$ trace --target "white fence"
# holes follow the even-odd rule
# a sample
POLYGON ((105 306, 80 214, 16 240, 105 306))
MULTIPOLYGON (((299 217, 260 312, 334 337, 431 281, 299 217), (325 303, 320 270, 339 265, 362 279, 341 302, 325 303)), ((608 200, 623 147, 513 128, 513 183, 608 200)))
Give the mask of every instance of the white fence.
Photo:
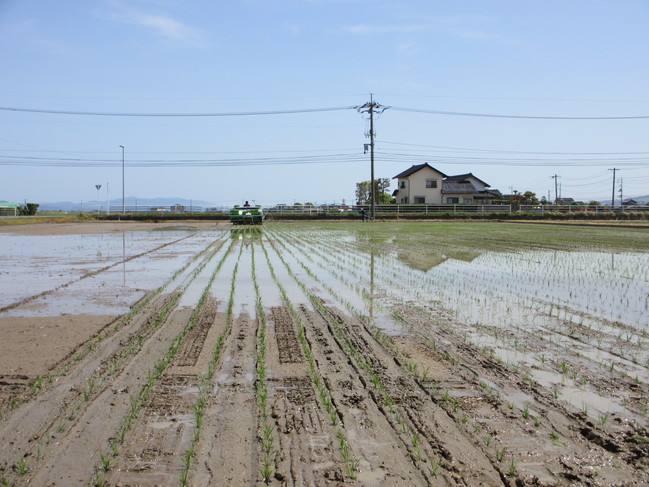
MULTIPOLYGON (((407 205, 392 204, 388 205, 375 205, 375 214, 396 216, 410 214, 447 214, 470 213, 477 214, 500 213, 543 213, 548 212, 571 213, 580 213, 587 212, 592 213, 649 211, 649 206, 621 206, 599 205, 584 206, 578 205, 483 205, 459 204, 421 205, 407 205)), ((319 206, 304 206, 300 205, 292 206, 285 205, 263 209, 268 214, 323 214, 359 212, 362 207, 369 215, 370 211, 369 205, 345 207, 323 205, 319 206)))

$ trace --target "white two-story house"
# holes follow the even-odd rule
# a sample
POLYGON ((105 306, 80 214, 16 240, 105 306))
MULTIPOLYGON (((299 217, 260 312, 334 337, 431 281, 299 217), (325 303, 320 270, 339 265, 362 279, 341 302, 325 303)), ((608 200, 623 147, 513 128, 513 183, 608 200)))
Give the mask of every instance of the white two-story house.
POLYGON ((411 203, 420 204, 437 204, 441 203, 442 197, 442 180, 448 176, 434 168, 427 163, 418 165, 414 165, 410 168, 395 176, 393 179, 397 179, 397 189, 393 192, 393 196, 398 204, 407 204, 411 203))
POLYGON ((392 179, 397 179, 397 189, 393 193, 396 204, 490 204, 492 200, 501 196, 499 191, 490 189, 490 185, 470 173, 453 176, 448 176, 424 162, 424 164, 414 165, 410 168, 397 175, 392 179))

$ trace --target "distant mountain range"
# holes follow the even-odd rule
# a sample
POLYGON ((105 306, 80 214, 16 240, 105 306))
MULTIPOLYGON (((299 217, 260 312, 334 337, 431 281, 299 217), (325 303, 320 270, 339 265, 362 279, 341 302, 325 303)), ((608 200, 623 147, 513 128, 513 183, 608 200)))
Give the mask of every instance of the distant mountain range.
MULTIPOLYGON (((140 198, 130 197, 125 199, 125 205, 128 210, 142 210, 154 207, 169 207, 173 205, 183 205, 188 212, 192 208, 203 210, 207 208, 218 207, 214 203, 202 200, 193 200, 182 198, 170 198, 166 197, 156 198, 140 198)), ((88 200, 81 202, 42 202, 39 207, 39 211, 96 211, 98 207, 98 201, 88 200)), ((110 211, 116 211, 121 210, 122 204, 122 199, 110 199, 110 211)), ((100 211, 106 212, 106 200, 100 200, 99 205, 100 211)))

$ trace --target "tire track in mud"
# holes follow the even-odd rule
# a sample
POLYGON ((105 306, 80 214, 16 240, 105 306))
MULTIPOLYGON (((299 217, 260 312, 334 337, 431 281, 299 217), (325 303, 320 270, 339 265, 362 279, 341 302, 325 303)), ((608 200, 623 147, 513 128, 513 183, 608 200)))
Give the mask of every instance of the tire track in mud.
MULTIPOLYGON (((264 293, 274 294, 284 304, 272 307, 268 323, 268 345, 267 362, 270 376, 267 389, 271 403, 271 414, 280 447, 275 460, 276 471, 271 483, 281 482, 281 485, 357 485, 353 481, 356 475, 356 461, 350 451, 346 435, 340 427, 339 415, 324 380, 319 374, 313 353, 304 334, 304 326, 292 304, 286 289, 281 283, 292 278, 282 273, 283 265, 277 270, 271 263, 271 258, 262 242, 262 249, 266 258, 261 274, 266 274, 265 282, 275 282, 275 293, 265 288, 264 293)), ((261 296, 258 295, 258 309, 262 306, 261 296)))
MULTIPOLYGON (((574 434, 574 416, 564 411, 564 407, 553 405, 551 400, 547 401, 547 395, 545 395, 546 403, 551 404, 546 408, 549 412, 545 412, 545 421, 552 417, 552 422, 551 426, 548 430, 542 429, 546 431, 549 437, 556 434, 556 430, 561 433, 561 438, 549 440, 540 438, 535 442, 540 444, 540 448, 532 453, 531 456, 538 456, 539 451, 548 450, 548 446, 553 450, 549 456, 559 461, 559 467, 553 470, 556 476, 551 476, 549 480, 547 474, 543 461, 540 462, 542 472, 541 477, 550 482, 551 484, 562 478, 587 478, 593 475, 592 471, 595 466, 608 465, 613 461, 616 466, 609 468, 602 468, 601 477, 611 479, 623 479, 625 475, 629 475, 621 464, 608 454, 608 451, 603 451, 597 447, 603 447, 604 450, 609 450, 612 446, 607 439, 599 437, 597 433, 593 431, 592 422, 589 427, 581 428, 577 434, 574 434), (566 462, 563 454, 566 446, 563 440, 570 438, 571 441, 570 448, 584 449, 584 444, 583 437, 596 440, 593 445, 585 445, 586 450, 582 450, 583 457, 588 459, 588 461, 581 460, 580 462, 566 462)), ((516 420, 512 420, 511 410, 508 414, 501 401, 494 401, 490 398, 492 404, 483 411, 485 424, 492 423, 492 432, 498 431, 493 425, 500 425, 501 433, 500 439, 509 434, 509 431, 503 431, 502 426, 505 425, 507 430, 516 424, 516 420), (491 409, 498 409, 498 405, 502 411, 498 414, 494 415, 491 409)), ((474 397, 479 398, 481 395, 479 388, 472 386, 476 381, 475 376, 475 372, 471 372, 468 376, 462 376, 458 382, 458 377, 454 377, 445 384, 447 386, 452 385, 456 389, 455 393, 462 395, 469 393, 469 398, 474 397), (468 384, 472 392, 464 390, 468 384), (458 391, 458 385, 464 386, 458 391)), ((522 422, 518 427, 519 436, 523 437, 523 442, 515 443, 513 450, 521 449, 521 445, 526 447, 529 446, 529 440, 524 442, 525 436, 529 436, 529 421, 527 425, 522 422)), ((484 442, 488 447, 496 437, 493 433, 488 436, 484 435, 481 439, 478 435, 472 435, 476 437, 475 443, 479 445, 484 442)), ((459 339, 456 337, 447 335, 444 340, 440 340, 440 343, 451 344, 455 347, 459 339)), ((495 451, 484 448, 486 454, 492 457, 502 457, 503 449, 499 452, 496 447, 495 451)), ((480 371, 486 381, 489 369, 482 368, 480 371)), ((453 410, 455 410, 460 403, 457 399, 453 399, 453 410)), ((533 462, 526 459, 527 466, 533 469, 533 462)), ((512 389, 516 389, 517 385, 509 385, 504 386, 512 389)), ((471 347, 464 347, 470 352, 476 353, 471 347)), ((504 470, 501 465, 499 468, 501 472, 504 470)), ((637 456, 639 450, 635 447, 636 453, 637 456)), ((529 478, 535 478, 532 473, 529 478)), ((449 359, 445 356, 438 358, 449 359)), ((501 367, 497 363, 495 367, 501 367)), ((449 395, 448 400, 452 400, 449 395)), ((473 426, 478 426, 475 422, 473 426)), ((456 417, 456 421, 460 418, 456 417)))
POLYGON ((41 293, 24 298, 16 302, 0 307, 0 313, 10 310, 51 294, 83 280, 97 275, 107 271, 119 265, 158 251, 164 248, 178 243, 193 236, 193 234, 191 234, 174 241, 169 242, 150 250, 129 257, 115 262, 114 263, 83 275, 77 278, 48 290, 41 292, 41 293))
MULTIPOLYGON (((136 384, 143 379, 142 364, 159 355, 172 338, 173 326, 165 326, 169 321, 182 324, 186 310, 173 310, 182 295, 219 249, 207 251, 220 242, 216 240, 209 245, 186 264, 166 283, 155 291, 127 316, 121 327, 108 333, 104 340, 95 344, 91 351, 77 362, 63 369, 64 374, 57 378, 55 383, 29 402, 24 404, 3 422, 0 435, 5 447, 0 454, 2 475, 7 476, 15 466, 18 458, 23 457, 29 464, 30 476, 13 477, 17 483, 25 481, 52 482, 57 473, 69 466, 62 445, 73 452, 72 457, 85 455, 89 461, 85 462, 89 480, 100 448, 83 448, 83 442, 97 445, 98 438, 108 433, 120 419, 120 412, 130 407, 131 393, 139 388, 136 384), (172 285, 177 288, 172 294, 162 294, 162 290, 172 285), (54 409, 50 404, 60 404, 54 409)), ((79 474, 70 468, 70 475, 79 474)), ((61 480, 66 476, 65 472, 60 473, 61 480)))
MULTIPOLYGON (((220 327, 222 320, 218 319, 217 302, 210 294, 213 283, 232 252, 234 242, 231 243, 213 272, 201 295, 189 321, 170 349, 170 360, 163 360, 156 365, 160 381, 150 375, 148 385, 141 389, 142 407, 145 413, 142 418, 137 420, 134 432, 125 439, 126 434, 132 427, 131 418, 127 418, 119 433, 126 451, 122 456, 114 447, 117 441, 112 439, 110 445, 119 468, 107 468, 102 455, 104 473, 97 475, 98 483, 105 483, 108 470, 113 470, 110 480, 118 485, 175 485, 179 481, 184 485, 187 479, 196 444, 200 438, 207 389, 212 376, 214 363, 217 359, 216 350, 231 326, 220 327), (151 436, 163 439, 163 444, 151 447, 151 436), (213 353, 208 353, 214 340, 217 344, 213 353), (215 340, 214 333, 217 329, 220 334, 215 340), (207 367, 206 374, 199 373, 207 367), (185 468, 181 468, 181 458, 185 468)), ((229 318, 232 302, 231 298, 228 313, 229 318)))
POLYGON ((255 372, 256 340, 258 323, 246 313, 242 313, 235 317, 234 300, 236 290, 251 284, 248 276, 242 276, 238 271, 244 245, 240 242, 239 259, 234 267, 225 327, 227 335, 223 337, 223 345, 218 366, 214 373, 215 379, 209 382, 210 392, 207 397, 206 413, 203 419, 203 430, 196 444, 192 462, 194 466, 189 474, 189 481, 191 486, 228 485, 255 485, 257 481, 257 444, 256 435, 257 425, 255 387, 255 372))
POLYGON ((269 338, 268 366, 270 375, 268 387, 271 399, 271 415, 279 444, 275 482, 280 482, 284 485, 310 485, 314 486, 347 485, 356 485, 349 476, 345 474, 344 460, 332 446, 340 441, 330 417, 318 402, 316 392, 297 335, 298 326, 294 321, 289 308, 290 304, 285 302, 282 306, 272 306, 269 320, 270 336, 274 335, 275 339, 269 338))
MULTIPOLYGON (((565 441, 570 438, 575 448, 583 448, 583 439, 591 441, 594 445, 585 445, 587 452, 582 454, 589 458, 588 462, 581 462, 578 468, 567 464, 562 460, 558 460, 561 465, 554 470, 560 476, 576 476, 575 471, 579 471, 584 478, 593 476, 591 471, 599 465, 608 464, 616 464, 601 474, 608 478, 623 478, 630 474, 624 473, 625 467, 607 453, 613 453, 620 456, 631 464, 639 467, 646 464, 647 442, 642 438, 647 438, 647 429, 638 426, 636 414, 630 419, 625 418, 613 427, 614 431, 604 431, 601 426, 596 427, 586 413, 576 414, 571 405, 557 402, 557 397, 545 389, 538 390, 531 380, 521 380, 499 361, 488 358, 481 370, 482 376, 486 378, 490 373, 497 372, 497 377, 505 377, 505 380, 497 381, 495 377, 491 378, 492 383, 498 382, 498 389, 508 394, 529 390, 525 406, 520 406, 523 414, 528 415, 530 406, 533 410, 542 412, 551 427, 541 427, 552 440, 550 444, 540 439, 534 442, 540 444, 535 448, 529 447, 530 440, 524 441, 510 450, 529 448, 536 455, 541 451, 555 450, 547 455, 553 458, 558 457, 556 445, 562 445, 565 449, 565 441), (554 437, 559 431, 564 440, 554 437)), ((620 379, 602 378, 596 375, 589 381, 591 386, 596 385, 603 397, 608 397, 608 391, 615 389, 635 391, 632 399, 641 413, 641 402, 647 395, 640 392, 642 387, 623 375, 620 379)), ((463 326, 441 312, 433 321, 437 326, 441 320, 447 323, 442 328, 450 331, 442 333, 441 338, 433 342, 444 343, 444 347, 463 350, 463 363, 470 362, 476 353, 474 348, 464 345, 458 345, 462 339, 451 330, 459 326, 463 326)), ((513 408, 513 403, 509 403, 509 410, 501 413, 501 423, 506 422, 513 408)), ((529 424, 520 423, 520 436, 529 436, 529 424)), ((471 383, 472 375, 477 375, 474 368, 462 381, 471 383)), ((536 335, 528 333, 528 340, 539 341, 536 335)), ((545 475, 549 470, 546 464, 541 469, 545 475)), ((496 401, 492 398, 491 402, 502 406, 502 401, 496 401)), ((584 373, 586 378, 590 375, 587 367, 584 373)), ((399 313, 393 310, 393 314, 400 319, 399 313)), ((628 401, 624 406, 630 411, 628 401)), ((419 332, 421 337, 426 337, 425 333, 419 332)), ((571 364, 569 369, 574 370, 575 366, 571 364)), ((506 436, 513 437, 508 430, 506 436)), ((479 393, 474 387, 474 395, 479 393)), ((488 411, 486 416, 494 416, 488 411)))
POLYGON ((133 429, 133 433, 126 439, 122 451, 111 466, 112 471, 108 483, 116 485, 177 485, 179 478, 180 458, 191 442, 196 426, 193 415, 195 402, 201 385, 199 376, 195 374, 193 368, 202 352, 208 332, 215 323, 217 303, 213 298, 208 297, 196 324, 186 335, 179 348, 178 352, 142 407, 142 413, 133 429))
MULTIPOLYGON (((471 347, 461 344, 461 339, 449 332, 436 337, 433 343, 440 343, 455 350, 454 355, 460 352, 461 364, 474 363, 458 376, 456 372, 450 374, 434 362, 448 361, 448 354, 437 353, 438 357, 430 365, 445 372, 436 375, 446 390, 452 389, 459 399, 445 395, 455 411, 458 404, 471 405, 472 414, 480 413, 482 427, 486 426, 489 435, 476 439, 478 444, 483 442, 491 444, 493 439, 498 439, 519 451, 529 449, 531 460, 523 455, 528 472, 528 478, 539 481, 539 477, 552 484, 567 479, 591 479, 599 466, 599 478, 612 482, 620 481, 636 473, 630 474, 626 466, 608 452, 620 452, 621 444, 630 440, 627 435, 615 444, 607 434, 600 435, 589 421, 585 421, 553 400, 548 393, 541 393, 518 380, 511 381, 513 374, 494 360, 481 360, 481 354, 471 347), (535 411, 540 411, 544 416, 542 431, 546 432, 547 438, 540 438, 536 430, 530 438, 530 421, 522 421, 520 410, 514 413, 511 403, 508 411, 502 401, 481 392, 475 384, 478 376, 476 370, 480 372, 481 378, 492 376, 492 381, 498 381, 501 390, 529 390, 528 399, 535 411), (574 457, 582 459, 578 461, 565 460, 570 456, 566 450, 572 450, 574 457), (535 458, 544 458, 539 452, 545 452, 545 460, 539 460, 535 475, 535 458), (545 464, 549 458, 554 458, 555 464, 551 469, 545 464), (562 437, 553 438, 558 430, 562 437), (511 428, 519 432, 512 435, 511 428), (550 423, 549 428, 544 427, 546 422, 550 423), (584 439, 592 441, 591 446, 584 439), (534 403, 532 396, 539 402, 534 403), (480 396, 486 396, 483 401, 480 396)), ((636 459, 641 459, 643 450, 641 441, 637 441, 631 448, 636 459)), ((403 346, 412 347, 411 340, 404 339, 403 346)), ((473 427, 480 428, 477 418, 473 427)), ((426 354, 430 363, 431 350, 426 354)), ((430 334, 430 325, 424 330, 430 334)), ((496 458, 500 454, 496 446, 496 458)), ((480 386, 486 386, 485 382, 480 382, 480 386)), ((456 367, 452 367, 455 371, 461 371, 456 367)), ((466 421, 466 413, 461 422, 466 421)), ((458 360, 453 358, 451 364, 458 360)), ((427 347, 419 347, 426 351, 427 347)))
MULTIPOLYGON (((314 315, 302 307, 301 311, 308 322, 307 333, 316 333, 312 347, 325 347, 319 351, 324 359, 318 361, 319 368, 326 369, 321 374, 330 381, 335 381, 329 387, 336 405, 345 411, 343 422, 355 454, 359 460, 359 480, 375 482, 389 478, 388 482, 403 485, 427 484, 439 476, 452 485, 464 485, 463 477, 491 485, 500 484, 500 477, 487 458, 460 434, 453 444, 447 439, 445 445, 447 456, 452 458, 453 470, 438 471, 437 454, 442 441, 438 438, 429 441, 409 418, 414 416, 409 413, 410 405, 397 406, 385 389, 380 376, 401 377, 404 373, 398 368, 394 368, 394 357, 383 354, 383 360, 379 359, 382 348, 371 335, 366 333, 362 326, 327 307, 311 293, 306 291, 319 314, 314 315), (339 391, 354 391, 355 397, 345 398, 339 391), (365 409, 350 407, 349 403, 356 405, 362 401, 365 409), (345 367, 344 379, 336 379, 345 367), (360 444, 364 447, 360 452, 356 449, 360 444), (391 374, 385 375, 385 370, 392 370, 391 374)), ((459 433, 450 419, 446 418, 440 424, 454 437, 459 433)), ((428 407, 439 417, 445 417, 446 413, 429 400, 428 407)), ((293 278, 298 278, 289 270, 293 278)))

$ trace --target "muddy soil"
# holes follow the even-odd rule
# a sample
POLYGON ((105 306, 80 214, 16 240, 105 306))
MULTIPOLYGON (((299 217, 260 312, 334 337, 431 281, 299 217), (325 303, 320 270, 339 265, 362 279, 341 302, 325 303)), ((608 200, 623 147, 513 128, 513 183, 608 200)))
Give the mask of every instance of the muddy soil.
MULTIPOLYGON (((429 301, 397 301, 391 293, 398 286, 413 285, 384 258, 378 258, 335 236, 304 237, 289 226, 272 225, 230 233, 229 227, 188 223, 175 231, 127 257, 148 264, 163 254, 173 265, 162 268, 156 283, 129 294, 129 312, 104 315, 69 314, 28 316, 34 302, 77 300, 89 277, 26 296, 0 311, 0 484, 56 486, 81 485, 140 486, 178 485, 377 486, 456 485, 649 485, 648 386, 641 373, 648 366, 631 358, 645 350, 644 341, 624 340, 634 329, 608 323, 619 336, 572 323, 540 333, 496 330, 501 349, 515 339, 519 352, 535 358, 512 365, 476 339, 494 332, 489 326, 459 321, 453 311, 429 301), (609 339, 629 349, 606 368, 586 352, 609 339), (595 411, 577 407, 569 394, 608 399, 610 407, 595 411), (571 339, 572 349, 546 338, 560 332, 571 339)), ((53 232, 147 232, 153 228, 112 224, 49 229, 53 232)), ((92 271, 99 278, 122 262, 125 256, 115 255, 92 271)), ((125 284, 108 278, 103 284, 107 294, 118 294, 125 284)), ((37 237, 48 228, 11 230, 37 237)))

